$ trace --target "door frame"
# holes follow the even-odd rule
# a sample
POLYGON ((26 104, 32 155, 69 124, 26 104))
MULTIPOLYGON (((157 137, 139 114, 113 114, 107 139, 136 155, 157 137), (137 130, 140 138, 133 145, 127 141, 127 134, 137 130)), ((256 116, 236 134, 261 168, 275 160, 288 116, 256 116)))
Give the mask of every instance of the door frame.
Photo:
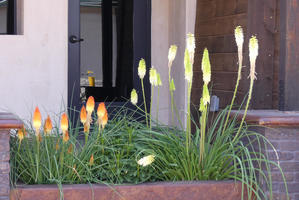
MULTIPOLYGON (((147 71, 149 71, 151 64, 151 0, 134 0, 133 7, 133 66, 134 64, 133 73, 133 87, 138 91, 140 91, 139 94, 140 99, 142 99, 141 93, 141 83, 138 76, 138 64, 141 58, 145 58, 147 65, 147 71)), ((81 108, 82 103, 80 100, 80 42, 76 43, 70 43, 68 39, 68 100, 67 106, 71 110, 73 109, 78 110, 81 108)), ((68 0, 68 38, 72 35, 74 35, 80 38, 80 0, 68 0)), ((148 72, 144 80, 146 100, 147 108, 149 108, 149 101, 151 92, 150 89, 149 77, 148 72)), ((142 103, 140 100, 140 107, 142 103)))

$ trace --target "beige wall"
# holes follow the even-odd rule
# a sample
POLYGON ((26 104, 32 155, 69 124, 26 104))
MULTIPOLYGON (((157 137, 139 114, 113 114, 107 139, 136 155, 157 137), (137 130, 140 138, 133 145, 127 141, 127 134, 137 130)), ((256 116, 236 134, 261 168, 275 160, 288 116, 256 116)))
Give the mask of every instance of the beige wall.
MULTIPOLYGON (((168 49, 170 45, 175 44, 178 46, 178 51, 176 59, 173 64, 172 71, 172 75, 174 78, 176 87, 175 96, 175 101, 184 123, 185 125, 185 113, 187 106, 187 89, 184 77, 184 66, 183 61, 185 45, 185 39, 187 32, 195 33, 196 1, 197 0, 152 0, 152 63, 162 75, 163 87, 161 88, 163 96, 160 99, 160 119, 165 123, 171 124, 170 97, 168 90, 168 70, 167 63, 168 49)), ((153 107, 156 108, 156 100, 153 107)), ((158 94, 155 90, 153 94, 158 94)))
MULTIPOLYGON (((26 0, 24 4, 23 23, 24 31, 24 35, 0 35, 0 109, 16 113, 23 118, 27 118, 37 104, 44 111, 49 111, 53 113, 59 112, 66 103, 67 95, 67 26, 68 22, 67 15, 67 0, 38 1, 34 0, 26 0)), ((163 85, 161 89, 160 108, 160 120, 168 124, 170 120, 170 98, 168 94, 168 76, 167 59, 168 49, 171 44, 177 44, 179 47, 178 55, 173 67, 173 73, 177 90, 175 96, 175 100, 179 109, 183 113, 186 108, 186 86, 184 78, 183 53, 185 46, 185 35, 189 32, 194 32, 196 4, 196 0, 152 0, 152 63, 162 75, 163 85)))
POLYGON ((67 0, 38 1, 34 0, 25 0, 24 7, 24 15, 23 19, 24 27, 24 35, 0 35, 0 109, 16 113, 23 118, 29 116, 37 104, 43 110, 51 111, 56 113, 60 111, 63 104, 63 100, 67 99, 67 4, 67 0))

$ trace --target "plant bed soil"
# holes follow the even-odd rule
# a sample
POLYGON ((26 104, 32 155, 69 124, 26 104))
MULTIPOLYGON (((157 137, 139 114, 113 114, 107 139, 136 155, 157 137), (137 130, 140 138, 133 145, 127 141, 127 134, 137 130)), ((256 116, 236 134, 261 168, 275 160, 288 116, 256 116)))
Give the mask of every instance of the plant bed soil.
MULTIPOLYGON (((64 200, 124 200, 190 200, 240 200, 242 192, 242 185, 240 182, 228 181, 195 181, 193 182, 164 182, 150 183, 135 185, 109 186, 98 184, 91 185, 87 184, 69 185, 63 185, 64 200)), ((56 200, 60 198, 58 186, 54 185, 27 185, 25 186, 19 186, 15 189, 11 189, 11 200, 56 200)))

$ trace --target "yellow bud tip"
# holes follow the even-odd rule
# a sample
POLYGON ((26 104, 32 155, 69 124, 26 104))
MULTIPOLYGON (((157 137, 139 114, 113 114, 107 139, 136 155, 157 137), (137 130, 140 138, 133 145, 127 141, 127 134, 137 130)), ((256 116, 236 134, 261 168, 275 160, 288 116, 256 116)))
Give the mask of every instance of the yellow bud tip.
POLYGON ((131 102, 134 106, 135 105, 138 103, 138 97, 137 93, 135 89, 134 88, 131 92, 131 102))
POLYGON ((158 85, 157 72, 155 68, 153 66, 150 70, 150 82, 152 86, 157 86, 158 85))
POLYGON ((255 74, 256 76, 255 68, 256 60, 258 55, 258 51, 259 47, 258 40, 255 35, 250 38, 249 45, 249 50, 250 64, 251 68, 250 69, 250 78, 252 79, 256 79, 256 78, 255 74))
POLYGON ((169 63, 172 63, 174 60, 176 56, 177 50, 177 46, 175 45, 171 45, 169 49, 168 58, 169 63))
POLYGON ((148 155, 150 156, 146 156, 137 161, 138 164, 144 167, 149 165, 153 163, 155 159, 155 156, 153 155, 148 155))
POLYGON ((207 49, 208 48, 205 48, 203 54, 202 64, 203 80, 205 84, 208 84, 211 80, 211 66, 209 57, 209 53, 207 49))
POLYGON ((241 26, 237 26, 235 29, 235 38, 238 48, 242 48, 244 41, 244 37, 243 30, 241 26))
POLYGON ((194 34, 190 33, 187 34, 186 47, 189 52, 189 53, 194 55, 195 51, 195 39, 194 34))
POLYGON ((141 80, 142 79, 143 79, 146 73, 146 64, 144 59, 141 59, 139 62, 138 70, 138 74, 141 80))

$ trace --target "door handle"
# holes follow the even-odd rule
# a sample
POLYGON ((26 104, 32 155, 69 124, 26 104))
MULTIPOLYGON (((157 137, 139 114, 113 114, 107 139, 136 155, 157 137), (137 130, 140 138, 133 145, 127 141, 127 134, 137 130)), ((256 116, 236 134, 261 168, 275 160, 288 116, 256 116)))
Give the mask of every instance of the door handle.
POLYGON ((72 35, 69 37, 69 42, 72 43, 76 43, 84 41, 84 39, 80 38, 78 39, 76 36, 72 35))

